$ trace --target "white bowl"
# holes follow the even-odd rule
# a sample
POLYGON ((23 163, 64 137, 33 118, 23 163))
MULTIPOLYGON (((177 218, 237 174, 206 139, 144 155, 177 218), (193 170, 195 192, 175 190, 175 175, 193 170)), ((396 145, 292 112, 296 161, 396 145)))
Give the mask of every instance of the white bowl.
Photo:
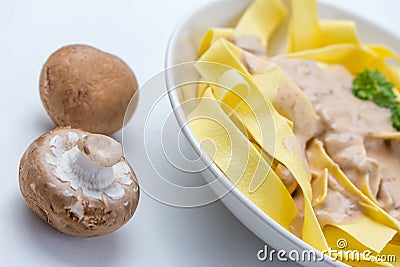
MULTIPOLYGON (((210 27, 234 26, 236 22, 245 9, 251 2, 251 0, 242 0, 240 1, 221 1, 212 3, 196 11, 184 19, 177 27, 170 40, 166 55, 166 68, 183 63, 196 61, 202 37, 210 27)), ((224 204, 244 225, 265 242, 277 250, 284 250, 288 253, 294 249, 300 252, 314 250, 313 248, 283 228, 257 207, 238 190, 233 189, 221 199, 224 204)), ((201 153, 200 145, 191 130, 185 126, 187 122, 186 116, 190 110, 181 106, 181 102, 189 100, 196 97, 195 93, 188 93, 181 90, 168 90, 170 101, 178 122, 188 141, 189 145, 193 151, 201 156, 203 167, 208 166, 202 173, 207 183, 214 181, 211 188, 219 193, 223 190, 232 186, 229 180, 223 175, 218 167, 213 163, 207 155, 201 153), (225 179, 217 179, 217 184, 214 180, 221 176, 225 179)), ((358 17, 351 13, 330 5, 319 3, 319 18, 353 19, 356 23, 360 39, 364 42, 369 43, 383 42, 390 47, 400 47, 400 41, 393 35, 362 18, 358 17)), ((166 71, 167 87, 171 88, 184 82, 180 77, 184 76, 184 80, 196 80, 196 72, 189 68, 186 73, 178 77, 172 72, 166 71)), ((335 261, 325 256, 324 261, 298 262, 302 264, 324 266, 346 266, 342 263, 335 261)), ((282 49, 282 34, 278 34, 274 46, 278 50, 282 49)), ((322 255, 317 252, 319 259, 322 255)))

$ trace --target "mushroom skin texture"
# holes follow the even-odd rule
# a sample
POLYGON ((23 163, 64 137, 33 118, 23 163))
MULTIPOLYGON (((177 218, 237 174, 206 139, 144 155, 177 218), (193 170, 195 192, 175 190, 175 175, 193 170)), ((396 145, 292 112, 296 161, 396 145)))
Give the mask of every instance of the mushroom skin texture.
POLYGON ((137 207, 140 193, 138 183, 133 171, 129 164, 122 155, 122 147, 120 143, 107 136, 87 132, 67 127, 55 129, 44 134, 37 139, 28 147, 21 160, 19 170, 19 183, 21 192, 29 208, 43 220, 61 232, 80 237, 90 237, 108 234, 118 229, 132 217, 137 207))
MULTIPOLYGON (((52 54, 43 66, 40 77, 40 94, 42 102, 48 114, 57 126, 68 126, 85 130, 93 133, 110 134, 115 132, 123 126, 125 113, 131 99, 137 90, 137 82, 134 74, 128 66, 120 58, 87 45, 70 45, 61 48, 52 54)), ((125 121, 129 120, 128 116, 125 121)))

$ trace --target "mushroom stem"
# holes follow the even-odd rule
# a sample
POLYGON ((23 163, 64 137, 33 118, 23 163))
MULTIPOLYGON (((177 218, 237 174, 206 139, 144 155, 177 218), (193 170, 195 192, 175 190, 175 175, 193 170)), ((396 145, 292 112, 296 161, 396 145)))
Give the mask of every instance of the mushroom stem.
POLYGON ((108 187, 114 182, 113 167, 106 167, 100 166, 91 161, 78 147, 75 147, 67 151, 66 151, 64 156, 68 159, 71 171, 76 177, 80 182, 83 187, 92 190, 103 190, 108 187))
POLYGON ((114 181, 114 171, 113 166, 122 160, 122 147, 120 143, 109 137, 95 134, 85 136, 79 139, 77 145, 69 150, 64 152, 61 162, 61 168, 62 172, 57 172, 58 176, 63 180, 74 180, 78 185, 90 190, 101 191, 109 187, 114 181), (67 173, 64 172, 68 169, 67 173), (65 175, 70 177, 64 177, 65 175))

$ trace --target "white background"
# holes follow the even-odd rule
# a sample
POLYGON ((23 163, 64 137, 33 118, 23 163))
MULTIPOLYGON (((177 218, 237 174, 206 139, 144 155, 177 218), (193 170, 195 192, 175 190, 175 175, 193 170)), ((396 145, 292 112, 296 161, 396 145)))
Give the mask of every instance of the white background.
MULTIPOLYGON (((159 203, 142 192, 138 209, 132 220, 120 230, 108 236, 88 239, 75 238, 57 232, 38 219, 27 209, 18 189, 18 170, 19 160, 29 143, 46 131, 54 127, 44 110, 40 101, 38 90, 39 73, 42 65, 51 52, 64 45, 75 43, 89 44, 122 57, 135 72, 141 85, 153 75, 163 70, 165 51, 170 34, 181 18, 210 1, 206 0, 160 0, 132 1, 76 0, 64 1, 42 0, 31 1, 13 0, 1 0, 0 5, 0 103, 1 140, 0 159, 1 164, 0 185, 0 265, 5 266, 254 266, 276 266, 277 262, 258 262, 256 252, 265 244, 251 233, 218 202, 201 208, 185 209, 172 207, 159 203)), ((400 3, 395 0, 324 0, 341 6, 367 18, 400 36, 399 17, 400 3)), ((139 175, 139 180, 156 173, 150 171, 140 172, 141 162, 132 162, 133 167, 139 175)))

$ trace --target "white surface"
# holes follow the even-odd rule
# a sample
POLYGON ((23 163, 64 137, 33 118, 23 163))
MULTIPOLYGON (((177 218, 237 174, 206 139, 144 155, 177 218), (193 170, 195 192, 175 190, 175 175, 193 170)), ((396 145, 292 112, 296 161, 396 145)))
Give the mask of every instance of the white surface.
MULTIPOLYGON (((19 160, 29 143, 53 126, 39 101, 38 80, 41 66, 51 52, 64 45, 74 43, 87 43, 120 56, 132 67, 141 83, 163 69, 165 50, 169 36, 177 22, 186 14, 210 0, 196 1, 179 0, 119 1, 42 1, 2 0, 0 4, 0 31, 2 38, 0 54, 0 99, 3 145, 0 156, 3 171, 0 178, 2 182, 0 233, 1 239, 0 256, 4 265, 11 266, 229 266, 277 265, 276 263, 258 262, 256 252, 263 247, 263 243, 243 226, 218 202, 201 208, 183 209, 166 206, 142 194, 138 210, 131 221, 116 233, 103 237, 88 239, 80 239, 60 234, 36 218, 26 207, 18 189, 18 168, 19 160)), ((347 8, 370 19, 376 23, 399 35, 398 18, 399 2, 395 0, 367 0, 326 1, 347 8)), ((140 179, 156 174, 150 170, 139 172, 141 162, 131 162, 140 179)), ((194 179, 188 176, 181 179, 194 179)))

